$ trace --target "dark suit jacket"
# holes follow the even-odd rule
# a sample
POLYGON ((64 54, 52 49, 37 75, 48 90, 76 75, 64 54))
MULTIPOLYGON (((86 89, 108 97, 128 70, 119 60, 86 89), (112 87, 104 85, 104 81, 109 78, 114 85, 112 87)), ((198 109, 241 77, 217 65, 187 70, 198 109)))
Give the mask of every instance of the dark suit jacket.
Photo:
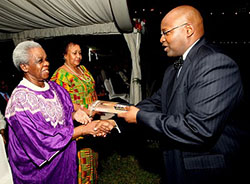
POLYGON ((240 145, 242 131, 239 122, 231 120, 230 116, 242 97, 243 91, 239 70, 237 65, 232 59, 216 50, 206 42, 202 37, 190 51, 185 60, 178 78, 174 78, 174 70, 173 66, 168 67, 165 73, 161 88, 151 97, 142 101, 137 105, 140 109, 137 115, 137 122, 145 124, 163 135, 161 140, 166 170, 166 183, 171 184, 197 183, 201 184, 219 181, 220 177, 228 174, 227 170, 231 169, 239 149, 240 145), (169 92, 169 80, 176 80, 172 92, 169 92))

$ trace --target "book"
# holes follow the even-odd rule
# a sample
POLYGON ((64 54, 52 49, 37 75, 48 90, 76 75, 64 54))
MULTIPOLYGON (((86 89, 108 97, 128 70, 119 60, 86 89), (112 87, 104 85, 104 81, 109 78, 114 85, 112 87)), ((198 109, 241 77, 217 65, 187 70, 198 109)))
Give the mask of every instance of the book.
POLYGON ((95 101, 89 105, 90 114, 92 114, 92 111, 96 111, 106 113, 116 113, 114 114, 126 111, 126 109, 127 105, 119 104, 119 102, 107 101, 99 100, 97 100, 95 101))

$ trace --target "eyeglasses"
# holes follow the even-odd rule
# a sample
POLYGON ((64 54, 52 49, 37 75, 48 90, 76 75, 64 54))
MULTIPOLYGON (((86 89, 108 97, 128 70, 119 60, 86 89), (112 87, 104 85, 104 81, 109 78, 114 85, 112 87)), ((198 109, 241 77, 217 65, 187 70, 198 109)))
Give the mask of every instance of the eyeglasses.
POLYGON ((183 26, 187 25, 189 23, 186 23, 182 24, 173 28, 166 31, 161 31, 161 35, 164 35, 165 36, 172 31, 183 26))

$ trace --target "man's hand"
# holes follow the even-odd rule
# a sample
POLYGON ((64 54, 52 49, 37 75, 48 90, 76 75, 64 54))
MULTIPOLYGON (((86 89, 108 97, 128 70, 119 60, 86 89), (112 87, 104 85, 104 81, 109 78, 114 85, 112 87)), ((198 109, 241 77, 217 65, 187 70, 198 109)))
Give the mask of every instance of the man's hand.
POLYGON ((97 120, 93 122, 96 122, 96 125, 94 129, 96 132, 95 136, 101 136, 106 137, 107 134, 111 132, 110 131, 116 126, 116 124, 114 120, 97 120))
POLYGON ((140 109, 134 106, 129 106, 127 107, 126 108, 127 111, 126 112, 118 113, 117 116, 121 118, 124 118, 126 122, 127 121, 129 123, 137 123, 136 118, 137 114, 139 110, 140 109))

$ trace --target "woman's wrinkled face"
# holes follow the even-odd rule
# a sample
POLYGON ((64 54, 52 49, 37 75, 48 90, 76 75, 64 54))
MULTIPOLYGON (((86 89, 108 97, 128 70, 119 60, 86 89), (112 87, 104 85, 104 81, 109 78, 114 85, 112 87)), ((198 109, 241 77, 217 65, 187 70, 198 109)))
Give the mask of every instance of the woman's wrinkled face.
POLYGON ((68 65, 75 67, 79 65, 80 65, 80 63, 82 59, 82 55, 80 46, 76 44, 70 44, 68 47, 67 53, 64 55, 65 61, 68 65))
POLYGON ((29 64, 27 65, 25 65, 25 75, 30 79, 35 82, 35 81, 40 82, 45 80, 48 79, 49 75, 49 63, 47 60, 47 56, 43 48, 42 48, 36 47, 38 48, 33 48, 29 50, 30 56, 29 64))

